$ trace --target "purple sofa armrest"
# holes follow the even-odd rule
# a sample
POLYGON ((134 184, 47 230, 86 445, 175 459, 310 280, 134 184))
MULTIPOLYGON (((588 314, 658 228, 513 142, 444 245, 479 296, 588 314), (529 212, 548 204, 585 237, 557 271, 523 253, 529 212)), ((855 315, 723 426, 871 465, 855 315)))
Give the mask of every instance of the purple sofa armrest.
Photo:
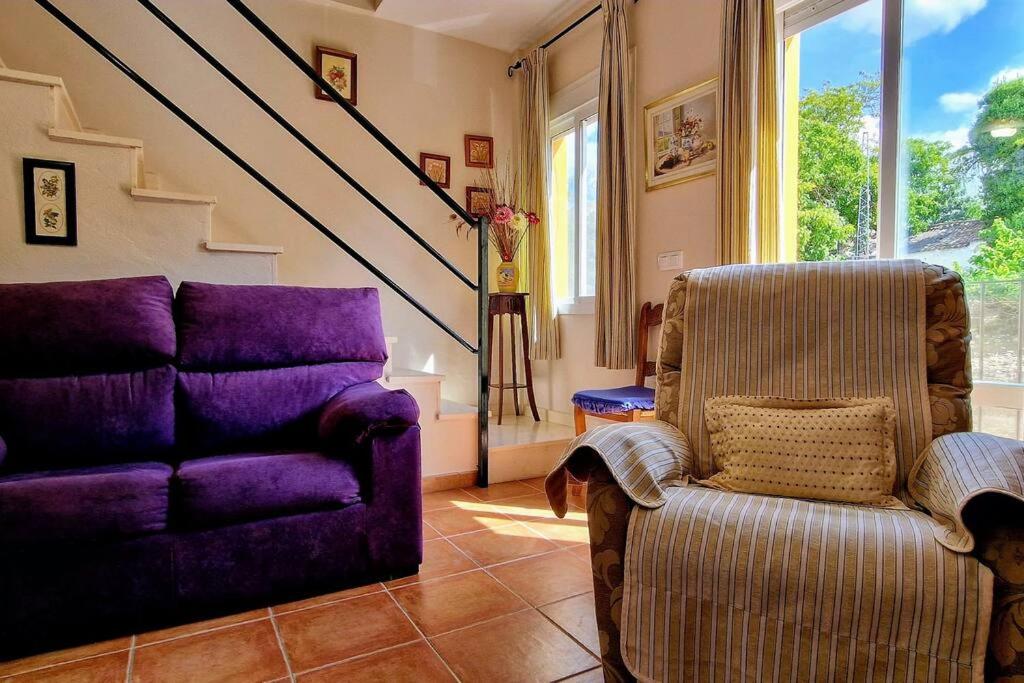
POLYGON ((7 454, 7 447, 5 442, 0 435, 0 466, 2 466, 7 454))
POLYGON ((342 448, 361 443, 382 430, 396 430, 416 426, 419 418, 419 409, 414 399, 404 390, 386 390, 374 381, 350 387, 339 393, 326 404, 319 419, 319 435, 322 445, 328 449, 342 448))

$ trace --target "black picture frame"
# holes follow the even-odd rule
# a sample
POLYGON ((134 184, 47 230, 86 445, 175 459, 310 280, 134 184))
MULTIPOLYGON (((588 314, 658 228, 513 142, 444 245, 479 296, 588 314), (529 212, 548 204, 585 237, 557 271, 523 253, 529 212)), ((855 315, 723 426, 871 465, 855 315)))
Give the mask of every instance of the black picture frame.
POLYGON ((63 246, 77 246, 77 205, 75 163, 31 158, 23 158, 24 205, 25 215, 25 238, 27 244, 63 246), (66 229, 63 235, 49 235, 40 233, 36 225, 37 210, 35 188, 35 169, 49 169, 64 172, 64 215, 66 229))

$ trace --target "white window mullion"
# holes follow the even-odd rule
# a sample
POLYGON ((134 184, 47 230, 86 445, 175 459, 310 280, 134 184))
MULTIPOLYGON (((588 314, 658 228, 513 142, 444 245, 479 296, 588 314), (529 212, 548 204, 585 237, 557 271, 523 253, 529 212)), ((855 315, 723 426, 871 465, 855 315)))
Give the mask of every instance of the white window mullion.
POLYGON ((879 164, 878 254, 880 258, 895 258, 898 254, 897 245, 901 223, 898 198, 900 179, 900 111, 902 64, 902 34, 903 0, 884 0, 883 21, 881 114, 879 164))

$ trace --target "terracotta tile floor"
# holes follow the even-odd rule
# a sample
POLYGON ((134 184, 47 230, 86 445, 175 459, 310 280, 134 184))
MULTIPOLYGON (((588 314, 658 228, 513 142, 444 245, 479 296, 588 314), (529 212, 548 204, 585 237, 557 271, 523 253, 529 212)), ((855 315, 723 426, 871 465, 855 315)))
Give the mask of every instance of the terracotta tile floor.
POLYGON ((575 506, 564 521, 556 518, 547 506, 542 479, 494 485, 487 490, 461 489, 424 495, 424 563, 416 576, 211 620, 0 664, 0 683, 34 681, 114 682, 211 681, 417 681, 601 681, 585 513, 575 506))

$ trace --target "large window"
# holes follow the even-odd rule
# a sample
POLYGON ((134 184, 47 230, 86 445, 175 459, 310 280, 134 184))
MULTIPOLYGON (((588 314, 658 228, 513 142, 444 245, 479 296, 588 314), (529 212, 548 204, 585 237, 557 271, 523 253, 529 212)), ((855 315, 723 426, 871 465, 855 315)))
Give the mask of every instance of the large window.
POLYGON ((1007 436, 1024 437, 1024 30, 1024 1, 1008 0, 778 0, 784 119, 783 202, 784 260, 843 260, 883 257, 909 257, 954 268, 965 277, 972 316, 972 363, 975 382, 975 428, 1007 436))
POLYGON ((595 290, 598 123, 595 102, 591 102, 552 122, 550 133, 551 181, 549 204, 551 251, 555 297, 563 311, 586 311, 591 307, 595 290))

